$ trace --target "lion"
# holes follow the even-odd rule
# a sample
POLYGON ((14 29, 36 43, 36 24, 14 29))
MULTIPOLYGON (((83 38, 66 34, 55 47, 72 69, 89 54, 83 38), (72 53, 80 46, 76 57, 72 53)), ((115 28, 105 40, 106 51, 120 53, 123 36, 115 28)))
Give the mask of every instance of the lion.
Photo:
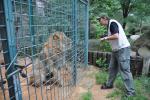
POLYGON ((70 38, 66 36, 63 32, 56 32, 52 34, 51 34, 46 42, 45 42, 43 47, 40 53, 39 52, 39 57, 36 58, 33 62, 33 69, 31 77, 30 75, 29 83, 34 85, 38 87, 39 85, 51 80, 53 76, 58 82, 59 86, 62 86, 63 84, 63 77, 62 79, 60 70, 64 67, 66 62, 66 58, 67 50, 71 49, 72 42, 70 38), (48 77, 50 78, 47 78, 48 77))

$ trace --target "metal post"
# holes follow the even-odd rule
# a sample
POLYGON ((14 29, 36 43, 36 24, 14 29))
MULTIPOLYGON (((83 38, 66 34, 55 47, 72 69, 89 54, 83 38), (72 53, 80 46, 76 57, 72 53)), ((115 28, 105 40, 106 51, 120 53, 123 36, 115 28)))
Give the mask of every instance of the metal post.
POLYGON ((88 40, 89 34, 88 36, 89 32, 89 4, 88 0, 86 0, 86 4, 85 7, 86 5, 85 10, 85 15, 86 13, 85 18, 85 43, 84 41, 85 49, 85 59, 84 62, 85 60, 85 65, 88 66, 88 40))
MULTIPOLYGON (((3 12, 0 17, 1 17, 1 19, 0 23, 3 25, 5 25, 5 27, 2 27, 0 30, 1 30, 1 34, 0 32, 2 38, 6 40, 4 41, 2 41, 3 51, 5 52, 4 57, 4 58, 6 65, 6 76, 10 74, 15 71, 14 65, 13 64, 8 68, 9 65, 15 56, 16 55, 16 51, 15 34, 13 24, 14 26, 14 22, 12 10, 12 1, 10 0, 0 0, 0 2, 1 8, 3 12)), ((9 91, 10 100, 22 100, 22 95, 20 83, 18 77, 18 73, 15 73, 17 74, 10 76, 12 77, 7 78, 8 83, 8 87, 9 91)))
POLYGON ((35 36, 34 32, 35 34, 34 30, 34 26, 32 25, 34 25, 33 20, 33 13, 32 0, 28 0, 29 8, 29 31, 31 36, 32 46, 33 46, 32 49, 32 54, 34 55, 36 53, 35 44, 35 39, 34 34, 35 36))
POLYGON ((76 85, 77 79, 77 0, 72 0, 73 9, 72 14, 73 12, 72 16, 73 14, 73 20, 72 18, 73 24, 73 84, 76 85))
MULTIPOLYGON (((7 35, 6 32, 7 34, 6 29, 6 25, 5 20, 4 9, 3 0, 0 0, 0 32, 1 40, 2 44, 3 52, 6 52, 4 56, 5 63, 10 62, 10 59, 7 59, 8 55, 9 55, 7 51, 8 44, 6 43, 9 43, 5 41, 8 41, 6 39, 7 35)), ((15 93, 13 91, 13 89, 9 91, 9 94, 15 93)), ((5 94, 4 92, 4 100, 6 99, 5 94)), ((10 81, 8 81, 8 86, 10 83, 10 81)))
MULTIPOLYGON (((29 31, 31 38, 32 45, 31 54, 32 57, 31 60, 32 58, 32 62, 35 57, 36 51, 36 49, 35 46, 36 48, 35 43, 35 36, 33 35, 35 35, 34 31, 34 27, 33 24, 34 26, 33 19, 33 9, 32 5, 33 7, 32 2, 33 4, 32 0, 28 0, 28 4, 29 8, 28 10, 29 14, 29 31)), ((37 96, 37 91, 35 87, 34 91, 36 98, 35 99, 37 100, 38 99, 37 96)), ((33 75, 35 75, 34 71, 33 72, 33 75)), ((33 66, 32 68, 34 69, 32 70, 35 70, 33 66)), ((35 83, 35 80, 34 81, 35 83)))

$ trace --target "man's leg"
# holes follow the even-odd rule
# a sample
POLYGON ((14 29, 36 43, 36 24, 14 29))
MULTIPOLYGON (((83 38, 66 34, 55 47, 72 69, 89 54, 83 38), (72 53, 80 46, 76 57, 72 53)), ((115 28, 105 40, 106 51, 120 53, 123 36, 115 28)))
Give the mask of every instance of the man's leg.
POLYGON ((116 58, 115 53, 116 52, 112 52, 111 58, 109 66, 109 76, 107 81, 105 85, 104 83, 101 88, 103 89, 112 88, 113 86, 113 84, 118 72, 118 67, 116 58))
POLYGON ((116 56, 115 52, 112 52, 111 58, 109 66, 109 75, 106 85, 111 86, 113 86, 114 81, 116 78, 118 71, 118 66, 116 58, 116 56))
POLYGON ((130 48, 123 48, 125 49, 121 49, 118 54, 118 58, 119 70, 123 79, 125 86, 126 89, 128 94, 131 95, 135 94, 134 85, 133 84, 133 80, 132 73, 130 71, 130 48))

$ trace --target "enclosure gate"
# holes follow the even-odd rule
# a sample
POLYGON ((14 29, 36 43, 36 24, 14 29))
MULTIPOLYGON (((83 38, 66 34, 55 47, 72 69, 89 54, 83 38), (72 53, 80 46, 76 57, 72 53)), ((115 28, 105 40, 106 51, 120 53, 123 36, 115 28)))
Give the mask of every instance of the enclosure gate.
POLYGON ((73 91, 75 86, 81 78, 83 74, 84 70, 88 64, 88 0, 0 0, 0 87, 0 100, 36 100, 66 100, 70 95, 73 91))

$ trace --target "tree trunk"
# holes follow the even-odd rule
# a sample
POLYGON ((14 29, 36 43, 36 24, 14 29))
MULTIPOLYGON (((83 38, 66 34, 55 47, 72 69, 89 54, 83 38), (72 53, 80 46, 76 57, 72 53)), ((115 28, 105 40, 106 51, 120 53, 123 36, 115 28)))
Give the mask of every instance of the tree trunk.
POLYGON ((130 6, 131 0, 122 0, 124 1, 121 0, 121 5, 123 13, 124 22, 123 23, 123 29, 125 29, 127 23, 126 20, 128 16, 130 10, 130 6))
POLYGON ((142 32, 142 16, 140 19, 140 35, 142 32))
POLYGON ((126 22, 125 20, 123 23, 123 29, 125 29, 127 23, 126 22))

